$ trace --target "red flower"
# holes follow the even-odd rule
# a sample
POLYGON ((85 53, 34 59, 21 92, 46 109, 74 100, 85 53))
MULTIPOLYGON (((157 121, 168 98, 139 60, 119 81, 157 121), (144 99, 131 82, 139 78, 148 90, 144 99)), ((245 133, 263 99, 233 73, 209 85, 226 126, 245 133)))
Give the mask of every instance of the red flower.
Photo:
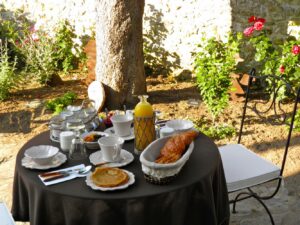
POLYGON ((257 18, 255 22, 260 22, 264 24, 266 21, 264 18, 258 18, 258 20, 257 18))
POLYGON ((280 65, 279 70, 279 72, 283 74, 285 70, 285 67, 282 65, 280 65))
POLYGON ((254 16, 250 16, 252 17, 248 18, 248 22, 250 23, 255 22, 257 18, 254 16))
POLYGON ((254 27, 252 26, 247 28, 246 28, 243 33, 244 33, 245 36, 249 36, 253 33, 254 29, 254 27))
POLYGON ((253 26, 255 30, 262 30, 264 25, 264 23, 260 21, 256 21, 253 26))
POLYGON ((300 46, 298 45, 294 45, 292 48, 292 52, 294 55, 298 55, 300 52, 300 46))

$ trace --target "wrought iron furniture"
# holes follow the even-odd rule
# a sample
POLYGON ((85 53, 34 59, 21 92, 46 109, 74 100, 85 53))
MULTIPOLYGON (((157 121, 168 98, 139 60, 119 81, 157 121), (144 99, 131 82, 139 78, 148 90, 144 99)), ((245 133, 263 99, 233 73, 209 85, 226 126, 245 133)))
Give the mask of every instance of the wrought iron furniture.
POLYGON ((233 213, 235 213, 236 202, 253 197, 259 202, 260 202, 268 214, 272 224, 274 224, 274 220, 270 211, 264 201, 273 197, 279 190, 283 177, 283 173, 285 166, 293 128, 295 116, 297 109, 297 105, 300 99, 300 88, 296 91, 281 77, 272 75, 268 76, 256 76, 256 72, 253 68, 250 73, 250 77, 247 89, 243 110, 242 117, 238 139, 238 144, 229 144, 219 147, 219 149, 223 163, 228 191, 230 193, 240 191, 234 198, 229 201, 233 204, 233 213), (246 115, 250 108, 261 120, 269 122, 273 125, 285 124, 289 124, 289 128, 284 151, 282 161, 280 167, 266 160, 245 147, 241 142, 246 115), (283 91, 286 92, 291 91, 295 94, 296 93, 293 110, 290 116, 282 109, 282 101, 278 99, 279 93, 283 91), (274 192, 264 196, 258 195, 253 189, 254 186, 271 181, 277 182, 277 186, 274 192), (253 95, 253 89, 257 93, 259 89, 264 89, 265 93, 258 95, 263 97, 266 99, 251 103, 255 99, 255 95, 253 95))

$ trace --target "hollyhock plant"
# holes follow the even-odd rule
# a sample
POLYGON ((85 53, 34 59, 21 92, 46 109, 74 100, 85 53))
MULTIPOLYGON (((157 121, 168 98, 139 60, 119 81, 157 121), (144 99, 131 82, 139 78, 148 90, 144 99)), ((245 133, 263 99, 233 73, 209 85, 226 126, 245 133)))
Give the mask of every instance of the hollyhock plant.
POLYGON ((285 39, 275 40, 273 36, 272 39, 269 34, 273 33, 265 29, 265 25, 266 21, 264 18, 260 18, 256 16, 251 16, 247 21, 252 25, 246 28, 243 33, 246 38, 247 43, 250 43, 255 50, 254 59, 258 64, 257 66, 261 74, 266 75, 271 74, 280 76, 284 76, 292 85, 296 87, 300 86, 300 40, 297 40, 294 36, 289 36, 285 39))

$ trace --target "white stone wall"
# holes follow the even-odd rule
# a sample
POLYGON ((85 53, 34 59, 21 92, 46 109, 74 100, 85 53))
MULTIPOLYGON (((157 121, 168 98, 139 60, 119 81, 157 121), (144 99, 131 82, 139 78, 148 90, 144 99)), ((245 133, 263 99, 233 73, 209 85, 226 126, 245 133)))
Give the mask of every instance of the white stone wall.
MULTIPOLYGON (((287 25, 289 20, 300 20, 300 7, 299 0, 254 0, 250 1, 246 0, 145 0, 144 29, 144 33, 154 35, 158 34, 160 36, 155 37, 156 45, 170 53, 177 53, 180 59, 180 65, 184 68, 191 69, 193 60, 191 54, 196 49, 196 44, 200 42, 203 32, 208 36, 216 35, 222 38, 231 28, 237 31, 242 31, 247 25, 247 18, 252 15, 255 15, 266 18, 269 25, 276 35, 282 36, 287 33, 287 25)), ((33 20, 41 21, 44 26, 50 29, 61 19, 67 19, 74 24, 78 34, 86 34, 90 35, 95 26, 95 20, 96 16, 95 7, 95 0, 0 0, 9 9, 23 8, 30 15, 33 20)))
MULTIPOLYGON (((163 48, 170 52, 176 52, 180 58, 180 63, 183 68, 191 68, 191 64, 193 60, 191 54, 196 49, 196 45, 200 42, 203 32, 208 37, 219 34, 221 36, 229 31, 231 26, 231 15, 230 0, 212 0, 208 1, 192 0, 146 0, 145 11, 144 17, 147 18, 154 14, 155 10, 161 12, 161 21, 156 21, 165 26, 166 32, 166 37, 162 44, 163 48)), ((155 23, 150 24, 148 20, 144 20, 144 33, 149 32, 149 29, 159 29, 160 25, 156 27, 155 23)))
POLYGON ((80 35, 83 34, 91 35, 93 30, 94 30, 95 24, 96 13, 94 4, 96 0, 1 0, 2 4, 4 4, 7 8, 12 10, 17 9, 23 9, 33 21, 39 22, 45 29, 49 29, 51 31, 60 20, 67 19, 75 26, 76 33, 80 35))

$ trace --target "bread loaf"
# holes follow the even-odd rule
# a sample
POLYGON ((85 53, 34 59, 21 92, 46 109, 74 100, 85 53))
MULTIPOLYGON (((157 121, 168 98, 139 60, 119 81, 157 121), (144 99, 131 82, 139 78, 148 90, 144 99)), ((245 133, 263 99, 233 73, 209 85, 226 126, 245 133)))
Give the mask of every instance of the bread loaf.
POLYGON ((174 135, 169 138, 163 147, 160 152, 160 154, 155 161, 157 163, 165 164, 174 162, 178 160, 184 153, 187 148, 194 139, 198 136, 198 132, 193 130, 188 130, 190 131, 183 132, 179 134, 174 135))

